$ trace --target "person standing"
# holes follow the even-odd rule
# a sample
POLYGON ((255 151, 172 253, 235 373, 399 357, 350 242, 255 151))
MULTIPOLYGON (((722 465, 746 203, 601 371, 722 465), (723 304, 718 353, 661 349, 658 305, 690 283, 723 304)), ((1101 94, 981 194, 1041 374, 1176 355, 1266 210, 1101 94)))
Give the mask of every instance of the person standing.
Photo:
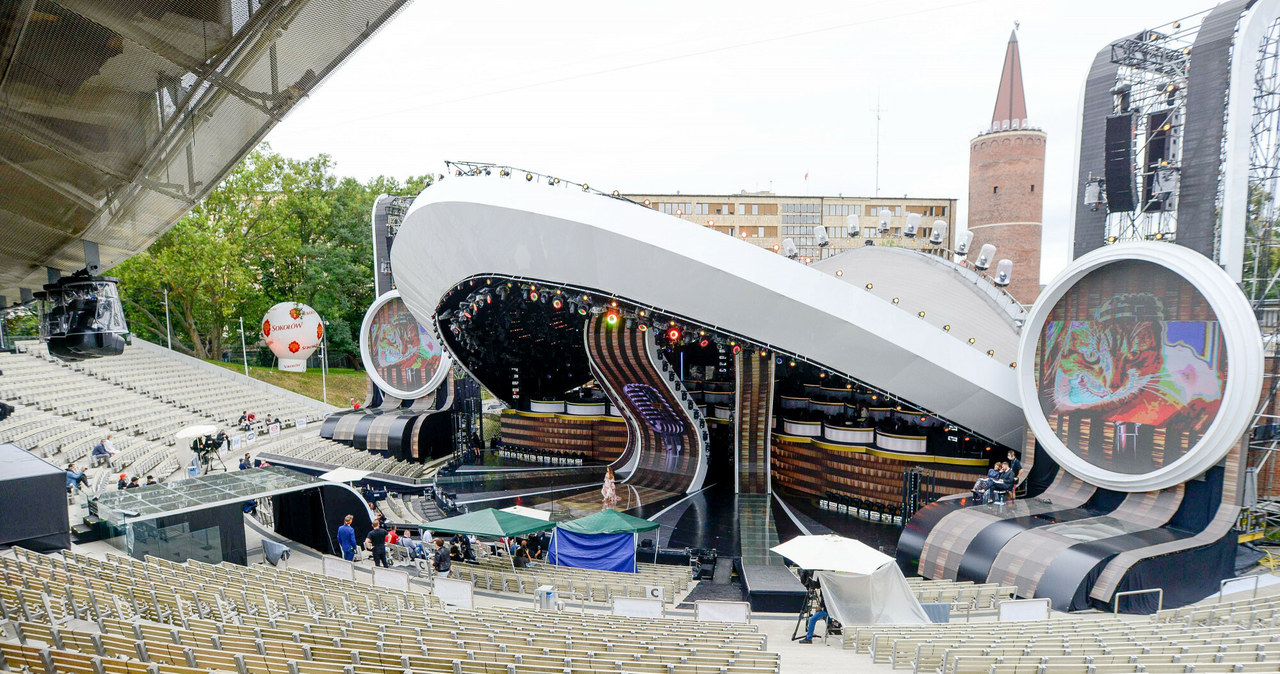
POLYGON ((239 470, 247 470, 253 467, 252 462, 250 458, 250 453, 246 452, 243 458, 239 462, 239 470))
POLYGON ((338 541, 343 558, 348 561, 354 561, 357 545, 354 529, 351 525, 353 520, 353 515, 345 515, 344 522, 338 529, 338 541))
POLYGON ((371 550, 373 559, 375 566, 380 566, 385 568, 389 568, 387 557, 387 551, 386 547, 388 532, 383 526, 381 522, 377 522, 366 538, 371 550))
POLYGON ((612 504, 618 500, 616 488, 616 479, 611 465, 606 470, 603 486, 601 491, 603 500, 606 504, 612 504))
POLYGON ((433 542, 435 546, 433 553, 433 568, 438 576, 444 578, 448 577, 451 566, 451 562, 448 551, 444 547, 444 541, 440 538, 435 538, 433 542))
POLYGON ((1017 457, 1015 450, 1010 449, 1007 455, 1009 468, 1013 474, 1015 485, 1023 466, 1021 461, 1017 457))

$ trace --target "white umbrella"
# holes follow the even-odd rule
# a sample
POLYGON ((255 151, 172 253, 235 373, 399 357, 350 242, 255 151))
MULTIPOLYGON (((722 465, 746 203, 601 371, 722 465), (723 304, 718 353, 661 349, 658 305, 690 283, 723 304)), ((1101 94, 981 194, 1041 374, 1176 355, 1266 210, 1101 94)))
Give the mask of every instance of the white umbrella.
POLYGON ((859 541, 832 534, 799 536, 770 549, 788 559, 804 570, 824 570, 868 575, 874 572, 885 564, 893 561, 892 557, 870 547, 859 541))
POLYGON ((212 424, 196 424, 184 428, 180 430, 174 435, 175 439, 184 439, 216 434, 219 430, 217 426, 212 424))
POLYGON ((354 482, 364 479, 371 471, 360 470, 346 467, 340 467, 327 472, 319 476, 319 480, 342 483, 354 482))
POLYGON ((516 505, 500 509, 508 513, 539 519, 546 521, 550 521, 552 514, 547 511, 516 505))

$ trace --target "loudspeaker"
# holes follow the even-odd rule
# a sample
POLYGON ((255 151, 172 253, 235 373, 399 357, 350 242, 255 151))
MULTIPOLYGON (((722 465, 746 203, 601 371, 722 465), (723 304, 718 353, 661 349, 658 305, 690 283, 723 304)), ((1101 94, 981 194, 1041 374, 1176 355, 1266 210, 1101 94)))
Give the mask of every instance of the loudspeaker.
POLYGON ((1133 114, 1120 114, 1108 117, 1106 123, 1104 159, 1104 169, 1108 208, 1112 212, 1126 211, 1131 213, 1135 208, 1133 185, 1132 142, 1133 114))
POLYGON ((1171 130, 1164 128, 1172 124, 1172 110, 1164 110, 1147 116, 1147 136, 1142 203, 1144 213, 1164 210, 1166 197, 1172 192, 1167 176, 1170 170, 1166 164, 1171 151, 1171 130), (1163 166, 1166 176, 1164 180, 1157 176, 1163 166))

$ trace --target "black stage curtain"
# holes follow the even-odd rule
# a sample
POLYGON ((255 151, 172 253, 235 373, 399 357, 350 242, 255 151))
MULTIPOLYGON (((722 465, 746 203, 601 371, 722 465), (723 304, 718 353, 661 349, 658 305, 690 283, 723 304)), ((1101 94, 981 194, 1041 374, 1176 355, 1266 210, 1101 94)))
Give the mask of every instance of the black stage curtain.
POLYGON ((331 555, 341 555, 336 538, 338 529, 347 513, 354 516, 353 526, 358 541, 362 541, 372 527, 367 508, 358 496, 345 488, 337 487, 321 487, 272 496, 276 533, 293 541, 331 555))

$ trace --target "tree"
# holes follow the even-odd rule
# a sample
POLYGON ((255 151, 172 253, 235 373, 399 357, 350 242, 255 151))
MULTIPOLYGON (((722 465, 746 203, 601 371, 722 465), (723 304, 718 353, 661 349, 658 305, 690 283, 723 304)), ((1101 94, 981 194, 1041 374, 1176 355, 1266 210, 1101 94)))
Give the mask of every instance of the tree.
POLYGON ((264 144, 249 155, 209 196, 147 250, 115 268, 132 329, 140 335, 163 343, 165 336, 163 295, 168 289, 175 348, 200 358, 219 358, 226 345, 239 340, 235 332, 240 316, 245 318, 248 341, 254 341, 259 319, 276 301, 299 301, 310 305, 329 322, 327 331, 330 353, 358 363, 358 329, 365 310, 373 300, 372 246, 368 214, 378 193, 415 194, 431 182, 429 176, 410 178, 405 184, 382 176, 363 184, 351 178, 337 179, 331 157, 324 155, 298 161, 275 154, 264 144))

